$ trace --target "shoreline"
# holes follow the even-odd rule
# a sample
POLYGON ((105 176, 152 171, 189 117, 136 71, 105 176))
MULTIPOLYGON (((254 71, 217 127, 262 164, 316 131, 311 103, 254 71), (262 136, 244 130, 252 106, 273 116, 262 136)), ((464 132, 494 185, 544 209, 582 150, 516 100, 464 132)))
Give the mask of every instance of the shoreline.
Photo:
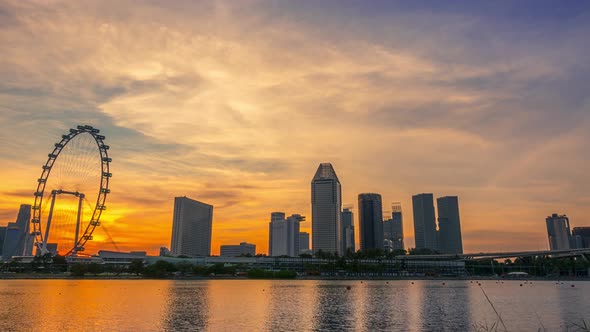
POLYGON ((541 281, 563 282, 580 281, 590 281, 590 277, 563 277, 559 278, 551 277, 506 278, 485 276, 457 277, 389 277, 385 276, 381 277, 365 277, 317 276, 303 276, 295 278, 288 278, 284 279, 278 278, 254 278, 230 276, 210 276, 206 277, 198 276, 174 276, 163 278, 151 278, 142 276, 128 275, 111 275, 103 276, 99 275, 77 276, 50 274, 46 275, 24 274, 20 275, 0 274, 0 280, 196 280, 194 281, 202 280, 288 280, 295 281, 299 280, 303 281, 308 280, 343 281, 443 281, 541 281))

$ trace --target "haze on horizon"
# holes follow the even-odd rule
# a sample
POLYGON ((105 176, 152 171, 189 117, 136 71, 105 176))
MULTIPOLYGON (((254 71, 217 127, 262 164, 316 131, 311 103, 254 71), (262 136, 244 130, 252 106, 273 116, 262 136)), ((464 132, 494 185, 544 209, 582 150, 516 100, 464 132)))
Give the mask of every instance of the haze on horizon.
MULTIPOLYGON (((255 242, 258 252, 267 252, 269 215, 273 210, 306 215, 302 230, 311 229, 310 182, 319 162, 332 162, 342 184, 343 203, 356 205, 359 192, 377 192, 383 195, 385 210, 394 200, 403 203, 406 247, 414 247, 411 195, 430 191, 437 197, 458 194, 465 252, 547 249, 544 218, 552 213, 566 213, 573 226, 590 225, 590 101, 588 91, 590 84, 590 3, 583 1, 456 1, 451 3, 438 1, 133 1, 32 1, 0 0, 0 221, 0 225, 14 221, 20 203, 31 203, 42 163, 61 134, 81 123, 100 128, 111 148, 113 179, 103 221, 121 250, 145 250, 154 255, 161 246, 169 246, 174 196, 185 196, 214 205, 212 253, 217 255, 220 244, 255 242)), ((99 227, 88 250, 114 250, 99 227)))

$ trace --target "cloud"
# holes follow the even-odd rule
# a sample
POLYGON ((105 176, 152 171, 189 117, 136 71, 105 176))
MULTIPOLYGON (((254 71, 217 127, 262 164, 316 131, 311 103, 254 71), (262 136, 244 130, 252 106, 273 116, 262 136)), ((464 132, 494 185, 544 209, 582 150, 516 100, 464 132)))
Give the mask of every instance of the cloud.
POLYGON ((72 126, 88 123, 101 129, 111 147, 113 179, 105 221, 136 228, 141 237, 126 234, 123 227, 111 230, 129 248, 156 250, 170 227, 172 198, 183 194, 215 205, 214 243, 254 237, 264 253, 268 212, 279 209, 310 215, 309 183, 318 162, 332 161, 343 184, 344 201, 355 202, 358 191, 380 191, 386 200, 403 202, 407 233, 411 235, 411 194, 423 191, 460 195, 467 230, 492 222, 500 229, 513 227, 513 223, 489 212, 511 206, 527 227, 543 227, 542 216, 551 213, 545 203, 579 217, 587 213, 588 155, 586 151, 589 103, 585 91, 590 75, 586 38, 589 27, 587 6, 564 6, 558 10, 537 7, 524 18, 521 4, 486 4, 484 9, 468 4, 431 4, 435 10, 420 4, 376 3, 214 2, 156 2, 30 2, 10 1, 0 3, 0 41, 4 47, 0 64, 0 159, 6 170, 0 177, 3 192, 19 192, 35 185, 41 165, 55 141, 72 126))

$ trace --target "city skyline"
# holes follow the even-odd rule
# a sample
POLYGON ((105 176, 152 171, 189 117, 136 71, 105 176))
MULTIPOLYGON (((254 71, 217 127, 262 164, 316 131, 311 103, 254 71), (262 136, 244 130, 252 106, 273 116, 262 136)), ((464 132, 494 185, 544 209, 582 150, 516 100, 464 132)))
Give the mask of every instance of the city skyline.
MULTIPOLYGON (((590 139, 590 122, 586 89, 589 79, 587 32, 590 26, 590 6, 579 1, 559 8, 535 3, 429 4, 386 2, 344 6, 332 0, 304 7, 288 2, 239 4, 231 3, 87 3, 0 1, 0 43, 4 46, 0 69, 3 79, 0 83, 0 184, 0 227, 15 221, 20 204, 31 204, 40 168, 57 139, 69 128, 84 123, 100 128, 112 149, 112 190, 101 223, 87 249, 93 253, 99 248, 113 249, 106 228, 121 250, 145 250, 154 254, 170 243, 172 198, 183 194, 215 205, 211 254, 218 254, 220 245, 249 240, 261 252, 268 252, 267 217, 271 211, 294 211, 310 217, 309 179, 319 162, 330 161, 343 184, 342 203, 355 202, 359 192, 380 192, 385 202, 398 201, 407 209, 404 217, 406 248, 415 247, 411 195, 422 192, 461 196, 461 223, 464 252, 547 249, 547 230, 539 225, 550 212, 567 213, 573 228, 587 225, 590 219, 590 181, 587 143, 590 139)), ((311 231, 311 220, 300 230, 311 231)))

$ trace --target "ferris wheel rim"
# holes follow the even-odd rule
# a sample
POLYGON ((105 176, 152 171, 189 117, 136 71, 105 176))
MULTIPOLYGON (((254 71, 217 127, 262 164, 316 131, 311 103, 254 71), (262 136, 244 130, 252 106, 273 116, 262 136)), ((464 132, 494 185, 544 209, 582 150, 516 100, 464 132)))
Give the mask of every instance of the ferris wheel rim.
POLYGON ((93 138, 98 147, 100 156, 101 166, 101 177, 96 204, 93 209, 92 216, 78 240, 68 251, 64 256, 75 255, 80 251, 84 251, 84 245, 91 239, 95 228, 100 225, 100 218, 103 212, 106 208, 106 197, 110 192, 109 185, 109 181, 112 176, 110 169, 110 163, 112 160, 108 154, 109 146, 104 144, 105 136, 99 134, 100 130, 88 125, 80 125, 75 128, 71 128, 67 134, 62 135, 61 141, 54 144, 54 149, 48 156, 46 163, 42 167, 42 172, 37 181, 37 189, 34 194, 35 200, 32 207, 33 213, 31 221, 33 225, 33 235, 37 249, 46 250, 46 248, 39 248, 43 242, 43 238, 41 214, 41 208, 45 192, 45 188, 52 169, 61 152, 67 145, 71 141, 77 136, 84 133, 90 134, 93 138))

